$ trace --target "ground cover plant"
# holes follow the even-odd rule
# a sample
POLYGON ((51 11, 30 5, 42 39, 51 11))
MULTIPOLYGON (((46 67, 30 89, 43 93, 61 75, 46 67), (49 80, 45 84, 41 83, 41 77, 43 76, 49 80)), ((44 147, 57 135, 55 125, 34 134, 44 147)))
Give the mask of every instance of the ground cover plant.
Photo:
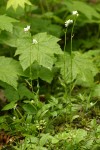
POLYGON ((1 0, 0 3, 0 150, 99 150, 100 148, 100 92, 100 1, 98 0, 46 0, 1 0))

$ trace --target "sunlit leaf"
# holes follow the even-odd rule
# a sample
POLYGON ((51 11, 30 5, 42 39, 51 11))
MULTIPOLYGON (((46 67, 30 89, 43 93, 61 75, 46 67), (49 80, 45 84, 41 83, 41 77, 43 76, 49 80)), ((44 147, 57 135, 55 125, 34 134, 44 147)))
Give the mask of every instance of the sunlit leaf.
POLYGON ((7 9, 12 6, 15 10, 16 10, 18 6, 21 6, 23 9, 25 6, 25 4, 31 5, 31 2, 28 0, 8 0, 7 5, 7 9))
POLYGON ((46 33, 41 33, 34 35, 33 39, 32 37, 27 37, 20 39, 19 38, 18 44, 18 48, 15 55, 20 55, 19 58, 21 64, 24 70, 28 68, 32 63, 36 61, 39 65, 44 67, 50 70, 51 70, 55 60, 54 58, 54 54, 62 54, 62 52, 59 45, 56 43, 60 40, 59 39, 53 36, 49 35, 46 33), (35 44, 33 44, 32 40, 34 39, 38 42, 35 44))

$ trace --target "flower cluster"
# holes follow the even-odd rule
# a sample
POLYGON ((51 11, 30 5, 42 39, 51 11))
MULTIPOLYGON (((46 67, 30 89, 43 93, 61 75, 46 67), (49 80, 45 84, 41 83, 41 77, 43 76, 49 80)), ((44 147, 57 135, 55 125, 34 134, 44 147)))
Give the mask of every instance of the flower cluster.
POLYGON ((72 15, 79 16, 78 12, 76 11, 72 11, 72 15))
MULTIPOLYGON (((74 22, 72 21, 74 20, 68 19, 70 20, 65 21, 65 27, 67 27, 74 22)), ((80 16, 79 15, 77 11, 72 11, 72 15, 76 16, 80 16)))
POLYGON ((37 44, 38 43, 36 39, 33 39, 33 44, 37 44))
POLYGON ((42 130, 46 128, 46 123, 48 123, 44 120, 39 120, 41 121, 36 120, 35 123, 36 123, 36 127, 38 130, 42 130))
POLYGON ((70 19, 65 22, 65 27, 68 27, 70 23, 71 25, 73 22, 74 21, 70 19))
POLYGON ((24 28, 24 32, 28 32, 30 30, 30 26, 28 24, 26 28, 24 28))

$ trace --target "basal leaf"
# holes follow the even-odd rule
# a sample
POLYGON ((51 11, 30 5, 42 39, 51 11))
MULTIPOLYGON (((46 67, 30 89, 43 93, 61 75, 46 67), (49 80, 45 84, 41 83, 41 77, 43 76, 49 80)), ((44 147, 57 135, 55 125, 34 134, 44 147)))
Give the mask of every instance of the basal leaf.
POLYGON ((1 30, 5 30, 11 32, 13 31, 13 24, 11 23, 15 22, 19 22, 17 20, 12 18, 5 15, 0 15, 0 28, 1 30))
POLYGON ((20 62, 18 62, 11 58, 7 58, 2 56, 1 58, 0 56, 0 80, 7 83, 8 84, 14 87, 15 88, 17 88, 17 85, 18 75, 21 75, 22 73, 22 69, 19 63, 20 62))
POLYGON ((59 39, 51 35, 49 35, 46 33, 41 33, 34 35, 33 39, 32 37, 24 37, 18 40, 18 47, 15 55, 16 55, 20 54, 19 59, 23 69, 25 70, 26 69, 29 67, 30 67, 31 64, 36 61, 39 65, 49 69, 51 70, 55 60, 54 58, 54 54, 62 54, 62 52, 59 45, 56 43, 60 40, 59 39), (34 44, 33 44, 32 40, 34 39, 38 42, 34 44))
POLYGON ((72 69, 71 66, 71 57, 67 52, 65 56, 61 56, 59 59, 59 60, 56 65, 61 68, 61 73, 63 77, 66 81, 66 83, 70 83, 71 81, 71 75, 72 77, 72 81, 75 80, 76 80, 76 83, 79 84, 83 85, 84 86, 91 86, 93 83, 94 77, 98 71, 97 69, 91 60, 92 59, 85 58, 87 57, 83 56, 85 55, 78 52, 73 52, 72 59, 72 69), (65 64, 64 62, 65 59, 65 64))
POLYGON ((8 0, 7 5, 7 9, 12 6, 14 9, 15 11, 19 5, 20 6, 23 8, 25 7, 25 4, 31 5, 31 2, 28 0, 8 0))

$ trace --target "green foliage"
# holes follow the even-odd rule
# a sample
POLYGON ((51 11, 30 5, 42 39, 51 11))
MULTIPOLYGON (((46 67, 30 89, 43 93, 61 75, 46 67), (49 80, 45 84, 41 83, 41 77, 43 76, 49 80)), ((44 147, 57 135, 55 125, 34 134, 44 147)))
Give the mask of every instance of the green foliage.
POLYGON ((5 132, 10 139, 9 142, 4 143, 0 143, 0 149, 29 150, 96 150, 100 150, 100 109, 99 101, 100 97, 100 24, 100 14, 99 1, 91 1, 81 0, 83 1, 75 0, 76 1, 68 0, 32 0, 10 0, 6 1, 2 0, 0 2, 0 78, 0 141, 1 139, 1 131, 5 132), (65 30, 64 23, 67 19, 72 19, 71 23, 65 30), (76 11, 78 15, 72 14, 72 11, 76 11), (11 139, 14 139, 12 143, 11 139))
POLYGON ((98 12, 91 6, 90 6, 87 4, 81 1, 73 1, 73 2, 70 0, 68 2, 64 2, 64 3, 68 8, 70 11, 76 10, 80 12, 86 16, 87 17, 89 18, 87 19, 92 19, 92 17, 94 17, 99 18, 100 16, 98 12))

